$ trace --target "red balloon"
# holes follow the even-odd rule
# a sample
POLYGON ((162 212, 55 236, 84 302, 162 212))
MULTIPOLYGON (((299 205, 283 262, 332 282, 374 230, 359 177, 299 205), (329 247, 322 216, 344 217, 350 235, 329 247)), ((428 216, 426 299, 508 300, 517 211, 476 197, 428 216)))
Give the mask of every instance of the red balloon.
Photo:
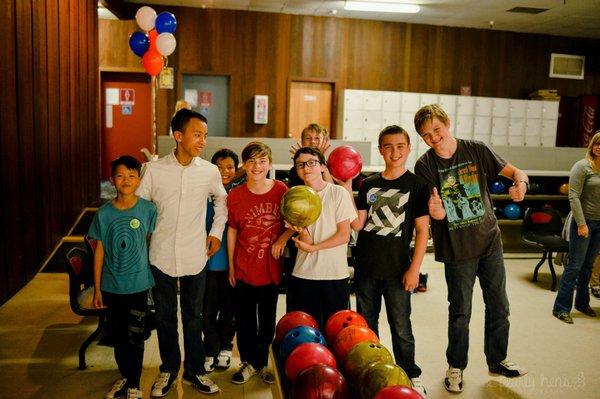
POLYGON ((295 380, 291 394, 291 399, 350 399, 349 387, 345 379, 340 372, 329 366, 322 364, 318 364, 302 371, 295 380))
POLYGON ((326 323, 325 330, 325 336, 328 343, 333 344, 337 336, 341 330, 351 325, 359 325, 367 327, 369 326, 363 316, 356 312, 351 310, 342 310, 337 312, 330 316, 326 323))
POLYGON ((334 355, 323 345, 315 343, 304 343, 295 348, 288 357, 285 364, 285 374, 289 380, 294 381, 300 372, 314 365, 321 363, 336 369, 337 367, 334 355))
POLYGON ((362 161, 360 153, 352 147, 344 145, 334 149, 329 156, 327 163, 329 171, 333 176, 341 180, 346 181, 349 179, 354 178, 361 172, 362 166, 362 161))
POLYGON ((157 51, 156 45, 156 41, 159 35, 155 28, 153 29, 148 32, 149 42, 149 46, 148 51, 154 50, 152 51, 157 51))
POLYGON ((375 333, 370 328, 362 326, 352 325, 341 330, 336 339, 333 347, 338 360, 343 363, 349 351, 357 344, 361 342, 370 342, 379 343, 379 339, 375 333))
POLYGON ((147 73, 152 76, 156 76, 163 68, 164 64, 164 60, 162 55, 155 50, 148 50, 142 58, 142 65, 147 73))
POLYGON ((412 388, 406 386, 398 385, 393 386, 389 386, 382 389, 378 392, 374 399, 423 399, 422 395, 416 391, 412 388))
POLYGON ((275 341, 281 342, 287 333, 292 329, 299 326, 307 326, 319 329, 318 323, 316 321, 312 316, 307 313, 299 311, 292 311, 284 315, 279 321, 276 326, 275 341))

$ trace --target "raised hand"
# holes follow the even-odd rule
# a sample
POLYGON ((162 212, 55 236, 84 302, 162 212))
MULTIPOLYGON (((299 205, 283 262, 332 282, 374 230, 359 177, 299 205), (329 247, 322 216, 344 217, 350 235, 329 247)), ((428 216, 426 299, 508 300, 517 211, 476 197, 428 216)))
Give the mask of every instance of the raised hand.
POLYGON ((442 220, 446 215, 445 209, 444 209, 442 200, 440 196, 437 191, 437 187, 434 187, 428 201, 428 207, 429 213, 431 217, 437 220, 442 220))

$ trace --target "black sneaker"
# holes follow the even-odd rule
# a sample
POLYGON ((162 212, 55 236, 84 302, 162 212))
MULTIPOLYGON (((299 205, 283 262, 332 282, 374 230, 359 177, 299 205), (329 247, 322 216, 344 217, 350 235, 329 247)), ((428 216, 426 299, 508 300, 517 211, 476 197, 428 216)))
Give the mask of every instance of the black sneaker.
POLYGON ((519 377, 525 375, 528 371, 517 364, 517 363, 506 360, 504 360, 497 365, 489 366, 489 372, 492 374, 497 374, 502 375, 506 377, 511 378, 519 377))
POLYGON ((597 315, 595 311, 588 305, 584 306, 575 306, 575 309, 584 314, 590 317, 597 317, 597 315))
POLYGON ((154 397, 162 397, 167 395, 176 379, 178 375, 165 372, 160 372, 156 378, 154 383, 152 387, 151 396, 154 397))
POLYGON ((562 311, 553 311, 553 316, 564 322, 568 324, 572 324, 574 323, 572 318, 568 312, 562 311))
POLYGON ((218 386, 206 375, 202 375, 200 374, 196 375, 185 373, 183 375, 183 382, 193 385, 197 390, 203 393, 208 394, 216 393, 220 390, 218 386))
POLYGON ((590 287, 590 291, 593 296, 599 299, 600 299, 600 287, 590 287))
POLYGON ((463 384, 463 372, 461 369, 452 367, 450 366, 446 373, 446 377, 444 383, 446 390, 450 392, 462 392, 463 384))

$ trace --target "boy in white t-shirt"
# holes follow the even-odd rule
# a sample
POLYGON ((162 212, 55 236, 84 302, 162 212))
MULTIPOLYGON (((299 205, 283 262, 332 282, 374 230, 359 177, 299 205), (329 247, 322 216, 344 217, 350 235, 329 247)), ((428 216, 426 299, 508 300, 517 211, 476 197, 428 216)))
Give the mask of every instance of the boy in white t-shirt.
POLYGON ((300 310, 311 314, 322 327, 329 317, 338 310, 348 309, 349 298, 347 250, 351 229, 350 224, 357 216, 350 194, 342 187, 325 181, 322 174, 326 167, 326 162, 322 153, 317 149, 309 147, 302 147, 294 154, 294 165, 304 184, 314 189, 321 198, 322 206, 321 214, 315 223, 301 230, 299 236, 293 238, 298 250, 295 264, 288 287, 291 310, 300 310))

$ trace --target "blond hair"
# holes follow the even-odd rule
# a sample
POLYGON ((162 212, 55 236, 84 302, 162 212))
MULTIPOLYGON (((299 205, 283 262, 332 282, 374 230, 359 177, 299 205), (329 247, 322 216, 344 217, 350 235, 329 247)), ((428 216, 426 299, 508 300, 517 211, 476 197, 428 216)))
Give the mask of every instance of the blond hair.
POLYGON ((589 162, 592 169, 593 170, 598 172, 600 169, 595 162, 593 151, 593 146, 596 144, 600 143, 600 130, 598 130, 590 140, 587 147, 586 154, 586 158, 589 162))
POLYGON ((174 114, 175 114, 180 110, 186 108, 184 109, 192 110, 192 108, 186 100, 178 100, 175 105, 175 107, 174 114))
POLYGON ((301 133, 301 140, 305 140, 304 139, 305 134, 311 131, 321 135, 325 138, 327 138, 329 134, 326 128, 316 123, 311 123, 304 128, 301 133))
POLYGON ((447 125, 449 121, 449 117, 439 104, 429 104, 431 105, 426 105, 420 108, 415 115, 414 119, 414 123, 417 133, 421 134, 420 131, 424 124, 428 122, 433 121, 433 118, 436 118, 445 125, 447 125))

